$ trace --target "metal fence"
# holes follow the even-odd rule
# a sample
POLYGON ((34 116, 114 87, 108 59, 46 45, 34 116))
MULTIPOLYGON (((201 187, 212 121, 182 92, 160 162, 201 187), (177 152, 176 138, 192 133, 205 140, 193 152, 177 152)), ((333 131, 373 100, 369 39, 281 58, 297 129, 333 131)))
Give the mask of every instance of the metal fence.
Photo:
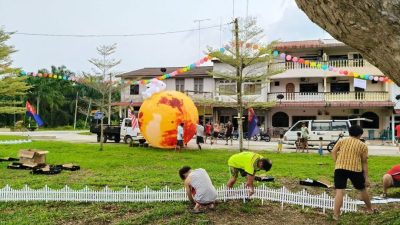
MULTIPOLYGON (((90 202, 154 202, 177 201, 187 201, 186 193, 184 189, 173 190, 168 187, 160 190, 152 190, 147 187, 141 190, 132 190, 127 187, 121 190, 115 191, 106 187, 102 190, 92 190, 87 187, 80 190, 76 190, 72 189, 67 186, 61 189, 55 190, 48 187, 47 185, 41 189, 32 189, 26 185, 22 189, 18 190, 14 189, 8 185, 0 190, 0 202, 19 201, 67 201, 90 202)), ((324 213, 326 209, 333 209, 334 201, 332 197, 325 193, 318 195, 313 195, 303 190, 299 192, 292 192, 284 187, 277 189, 272 189, 263 185, 255 188, 255 194, 249 198, 254 199, 258 199, 262 201, 262 205, 266 201, 272 201, 281 203, 281 208, 285 204, 292 204, 304 207, 321 208, 324 213)), ((221 201, 234 200, 241 200, 245 201, 249 199, 248 190, 243 184, 237 187, 229 189, 224 185, 217 189, 218 195, 217 199, 221 201)), ((348 212, 352 212, 357 211, 357 201, 349 198, 346 194, 343 206, 341 211, 348 212)))

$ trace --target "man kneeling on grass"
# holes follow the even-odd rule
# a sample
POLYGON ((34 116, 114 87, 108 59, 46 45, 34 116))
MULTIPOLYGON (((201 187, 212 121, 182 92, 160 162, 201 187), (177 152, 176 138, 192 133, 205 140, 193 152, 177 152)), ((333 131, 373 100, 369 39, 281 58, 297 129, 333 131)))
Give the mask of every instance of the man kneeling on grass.
POLYGON ((340 140, 334 146, 332 153, 333 160, 335 161, 334 182, 336 190, 333 219, 338 220, 343 202, 344 191, 347 185, 347 180, 350 179, 355 189, 359 190, 362 199, 366 205, 366 211, 370 213, 374 212, 366 187, 369 186, 368 175, 368 148, 366 144, 360 140, 363 133, 363 129, 357 125, 349 127, 349 133, 350 137, 340 140))
POLYGON ((184 181, 184 186, 186 190, 187 195, 189 199, 195 206, 192 213, 198 213, 203 212, 202 209, 203 207, 206 208, 214 209, 214 204, 217 197, 217 192, 211 181, 211 180, 208 174, 205 170, 201 168, 192 170, 189 166, 184 166, 179 170, 179 174, 180 178, 184 181))
POLYGON ((400 165, 394 165, 383 177, 383 192, 382 197, 386 198, 387 196, 387 189, 393 187, 400 187, 400 165))
POLYGON ((231 173, 231 177, 227 184, 228 188, 232 188, 236 181, 239 173, 243 177, 247 176, 247 180, 246 185, 250 190, 249 196, 254 195, 254 188, 253 184, 255 177, 256 171, 262 170, 269 171, 272 166, 272 161, 258 154, 251 152, 241 152, 243 153, 238 153, 231 156, 228 161, 228 165, 231 173))

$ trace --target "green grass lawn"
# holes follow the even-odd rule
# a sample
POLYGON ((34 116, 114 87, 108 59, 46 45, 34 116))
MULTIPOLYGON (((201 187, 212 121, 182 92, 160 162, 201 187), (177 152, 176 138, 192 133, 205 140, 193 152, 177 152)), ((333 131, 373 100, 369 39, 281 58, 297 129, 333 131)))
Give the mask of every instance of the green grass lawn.
MULTIPOLYGON (((26 139, 26 137, 22 136, 5 135, 0 135, 0 141, 11 140, 17 140, 26 139)), ((1 146, 0 149, 2 149, 1 146)))
MULTIPOLYGON (((178 169, 185 164, 195 168, 201 167, 207 170, 216 187, 226 183, 229 177, 227 162, 228 158, 237 151, 217 150, 187 150, 177 153, 170 150, 164 150, 148 148, 130 148, 123 144, 105 144, 105 151, 98 151, 98 144, 75 144, 52 141, 33 141, 35 142, 18 145, 0 145, 0 157, 17 157, 19 149, 40 149, 49 151, 46 163, 53 164, 73 163, 81 165, 81 170, 73 172, 64 171, 60 174, 51 176, 37 175, 31 175, 27 170, 14 170, 6 169, 7 162, 0 163, 0 188, 8 184, 15 188, 20 188, 26 184, 33 188, 40 188, 46 185, 53 188, 60 188, 67 185, 73 188, 81 188, 87 185, 91 188, 98 189, 108 186, 113 189, 120 189, 126 186, 135 189, 140 189, 146 186, 155 189, 160 189, 166 186, 173 188, 182 188, 182 183, 178 176, 178 169)), ((215 212, 194 217, 186 212, 187 203, 128 204, 78 203, 20 203, 0 203, 0 221, 10 221, 6 224, 25 224, 30 218, 32 223, 37 223, 41 220, 48 224, 61 223, 75 221, 79 224, 151 224, 156 223, 197 224, 213 222, 218 224, 222 222, 215 212), (28 209, 35 211, 38 215, 29 216, 25 214, 28 209), (94 221, 84 216, 93 214, 94 221), (167 220, 166 215, 172 218, 167 220)), ((295 153, 279 154, 271 152, 259 152, 273 161, 273 167, 268 174, 276 177, 276 182, 267 184, 273 187, 287 186, 290 190, 298 190, 305 188, 298 185, 299 179, 311 178, 316 179, 325 178, 333 182, 333 164, 330 155, 320 156, 316 154, 295 153)), ((381 177, 391 166, 400 162, 400 157, 386 157, 370 156, 369 161, 370 179, 373 183, 371 191, 375 194, 380 193, 381 189, 380 181, 381 177)), ((261 220, 265 210, 279 209, 274 203, 270 205, 271 209, 266 206, 261 207, 265 209, 259 212, 260 203, 256 201, 243 207, 240 203, 225 203, 218 207, 225 207, 228 213, 230 207, 239 207, 239 214, 244 216, 256 213, 261 220)), ((297 212, 293 217, 298 217, 305 222, 319 214, 315 211, 305 213, 295 207, 290 207, 289 211, 297 212)), ((313 189, 308 188, 310 192, 322 193, 324 189, 317 188, 313 189)), ((368 217, 371 221, 384 219, 374 215, 368 217)), ((224 216, 235 221, 235 215, 228 214, 224 216)), ((343 221, 352 220, 352 216, 345 216, 343 221)), ((330 223, 329 219, 323 219, 321 223, 330 223)), ((357 216, 360 214, 347 214, 357 216)), ((399 206, 396 212, 400 212, 399 206)))

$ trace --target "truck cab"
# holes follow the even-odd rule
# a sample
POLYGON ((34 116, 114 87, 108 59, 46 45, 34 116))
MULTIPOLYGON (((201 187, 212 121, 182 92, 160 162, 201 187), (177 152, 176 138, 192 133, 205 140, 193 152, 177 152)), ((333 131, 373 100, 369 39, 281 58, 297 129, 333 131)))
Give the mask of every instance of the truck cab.
POLYGON ((141 135, 140 130, 137 124, 134 129, 132 126, 132 120, 129 118, 124 118, 121 125, 121 132, 120 134, 123 139, 125 143, 129 143, 135 140, 139 141, 144 143, 145 141, 144 137, 141 135))

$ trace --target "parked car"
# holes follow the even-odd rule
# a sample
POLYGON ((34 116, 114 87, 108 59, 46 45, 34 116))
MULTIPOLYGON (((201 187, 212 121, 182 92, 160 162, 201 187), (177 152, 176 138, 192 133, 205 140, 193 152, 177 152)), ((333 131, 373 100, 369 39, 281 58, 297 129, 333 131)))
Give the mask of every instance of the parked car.
POLYGON ((351 125, 350 121, 358 120, 362 120, 370 122, 373 121, 368 119, 362 118, 356 118, 358 119, 340 120, 301 120, 294 124, 284 135, 284 144, 295 145, 295 141, 297 140, 297 133, 301 131, 302 124, 305 123, 308 129, 309 133, 309 137, 308 142, 309 146, 317 146, 319 142, 319 138, 322 137, 323 146, 327 146, 331 143, 336 141, 338 139, 339 135, 343 135, 343 137, 349 136, 348 130, 351 125))

